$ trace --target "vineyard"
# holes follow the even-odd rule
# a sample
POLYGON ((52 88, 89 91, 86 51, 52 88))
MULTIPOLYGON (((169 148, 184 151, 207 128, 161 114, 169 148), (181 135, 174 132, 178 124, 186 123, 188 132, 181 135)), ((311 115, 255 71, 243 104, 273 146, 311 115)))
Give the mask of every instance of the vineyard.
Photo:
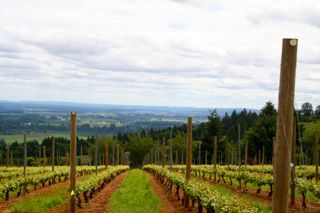
POLYGON ((0 213, 320 213, 320 95, 320 41, 316 35, 320 35, 320 0, 298 1, 254 1, 192 0, 42 1, 37 0, 21 1, 1 1, 0 17, 0 213))

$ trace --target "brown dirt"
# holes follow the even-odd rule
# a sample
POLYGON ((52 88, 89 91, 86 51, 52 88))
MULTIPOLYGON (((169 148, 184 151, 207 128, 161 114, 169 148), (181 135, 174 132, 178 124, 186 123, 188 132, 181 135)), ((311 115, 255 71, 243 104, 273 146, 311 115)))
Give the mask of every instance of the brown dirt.
MULTIPOLYGON (((61 188, 68 187, 70 183, 68 179, 67 181, 59 182, 61 183, 57 182, 56 184, 48 185, 46 183, 45 187, 39 186, 37 186, 37 190, 29 190, 29 193, 25 194, 24 196, 14 197, 11 196, 8 201, 2 200, 0 202, 0 213, 5 212, 9 207, 15 203, 20 202, 21 202, 32 197, 35 197, 40 196, 44 194, 47 194, 51 192, 55 189, 57 188, 61 188), (42 188, 39 188, 40 187, 42 188)), ((83 177, 81 177, 77 179, 81 179, 83 177)))
MULTIPOLYGON (((110 182, 99 192, 95 194, 93 198, 89 200, 88 204, 84 204, 84 200, 82 196, 81 198, 82 202, 82 207, 80 210, 77 206, 77 212, 94 213, 98 213, 105 212, 108 207, 108 202, 111 195, 121 184, 126 176, 127 172, 123 173, 122 173, 116 177, 110 182)), ((69 203, 67 203, 67 204, 59 206, 56 208, 46 212, 47 213, 68 213, 69 211, 69 203)))
MULTIPOLYGON (((182 200, 178 200, 175 196, 176 191, 174 186, 171 193, 166 186, 160 183, 160 181, 153 175, 147 172, 150 183, 152 184, 153 190, 160 198, 164 203, 162 207, 160 212, 163 213, 183 213, 190 212, 194 213, 198 211, 197 210, 196 208, 197 207, 193 208, 190 207, 189 212, 182 204, 182 200)), ((180 192, 179 194, 180 198, 183 198, 183 194, 181 190, 179 190, 180 192)), ((191 205, 191 200, 189 201, 190 205, 191 205)), ((203 209, 203 212, 205 212, 205 209, 203 209)))

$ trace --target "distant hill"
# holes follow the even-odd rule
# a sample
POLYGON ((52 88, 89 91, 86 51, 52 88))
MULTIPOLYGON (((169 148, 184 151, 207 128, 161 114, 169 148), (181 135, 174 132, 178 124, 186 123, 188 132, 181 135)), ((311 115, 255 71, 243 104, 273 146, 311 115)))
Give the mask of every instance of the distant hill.
MULTIPOLYGON (((156 106, 129 105, 90 104, 86 103, 59 102, 45 102, 23 101, 16 102, 10 101, 0 101, 0 112, 11 111, 34 111, 32 112, 39 111, 63 112, 67 113, 68 112, 75 111, 80 113, 87 112, 102 112, 125 113, 150 114, 169 116, 187 117, 191 116, 198 120, 206 119, 206 118, 213 109, 216 109, 219 115, 222 117, 227 113, 230 114, 235 110, 238 112, 244 109, 242 108, 209 108, 187 107, 156 106)), ((248 111, 259 113, 261 110, 253 109, 245 109, 248 111)))

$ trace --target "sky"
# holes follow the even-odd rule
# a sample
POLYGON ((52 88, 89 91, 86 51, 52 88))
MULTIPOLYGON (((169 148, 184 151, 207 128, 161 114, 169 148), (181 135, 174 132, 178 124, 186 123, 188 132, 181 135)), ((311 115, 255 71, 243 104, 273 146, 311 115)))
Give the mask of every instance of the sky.
POLYGON ((113 1, 79 0, 75 1, 65 0, 46 1, 42 0, 0 0, 0 100, 59 101, 110 104, 169 106, 220 107, 242 107, 259 109, 270 99, 277 107, 282 38, 299 38, 295 98, 295 104, 298 109, 306 101, 313 104, 314 109, 320 102, 320 0, 241 0, 119 0, 113 1))

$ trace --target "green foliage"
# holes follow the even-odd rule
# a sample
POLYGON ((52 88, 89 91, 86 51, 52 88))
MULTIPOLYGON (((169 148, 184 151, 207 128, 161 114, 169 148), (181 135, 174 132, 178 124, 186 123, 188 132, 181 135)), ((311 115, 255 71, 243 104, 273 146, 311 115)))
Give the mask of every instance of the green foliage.
POLYGON ((265 150, 269 150, 265 152, 267 160, 268 161, 270 161, 272 157, 272 152, 268 151, 273 149, 272 148, 272 138, 275 137, 276 133, 276 124, 277 114, 276 110, 274 106, 271 102, 267 102, 265 106, 261 109, 261 112, 253 127, 250 128, 245 134, 245 140, 247 140, 248 141, 249 153, 250 156, 254 156, 259 150, 262 150, 263 146, 265 146, 265 150))
POLYGON ((135 170, 130 170, 125 178, 124 182, 121 186, 116 192, 111 195, 110 202, 108 212, 113 213, 128 213, 126 212, 135 213, 154 213, 159 212, 162 201, 153 193, 151 185, 148 180, 145 172, 141 170, 133 169, 135 170))
POLYGON ((151 137, 149 136, 139 136, 134 134, 130 134, 125 142, 125 149, 130 152, 130 160, 133 166, 141 166, 143 162, 145 155, 149 153, 152 147, 153 143, 153 141, 151 137))

